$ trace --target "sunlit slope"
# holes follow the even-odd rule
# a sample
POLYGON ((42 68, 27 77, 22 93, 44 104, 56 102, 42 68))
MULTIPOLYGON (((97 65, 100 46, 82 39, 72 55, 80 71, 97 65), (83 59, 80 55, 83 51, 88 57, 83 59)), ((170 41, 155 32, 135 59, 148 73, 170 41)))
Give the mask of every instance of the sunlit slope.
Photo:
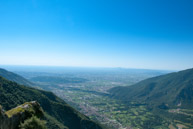
POLYGON ((116 87, 109 90, 109 93, 110 91, 112 97, 123 100, 128 101, 141 101, 145 102, 158 106, 175 107, 192 108, 193 104, 193 69, 189 69, 183 71, 172 73, 165 75, 160 76, 147 79, 136 84, 131 86, 125 87, 116 87))

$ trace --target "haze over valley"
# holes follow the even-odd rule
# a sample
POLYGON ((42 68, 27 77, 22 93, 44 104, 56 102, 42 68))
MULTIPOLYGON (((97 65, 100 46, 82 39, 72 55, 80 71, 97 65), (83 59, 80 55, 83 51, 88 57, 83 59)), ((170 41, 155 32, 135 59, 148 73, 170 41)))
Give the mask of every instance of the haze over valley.
POLYGON ((0 129, 193 129, 193 0, 187 0, 82 0, 0 0, 0 129))
POLYGON ((1 68, 0 76, 7 77, 10 81, 15 81, 20 84, 31 86, 35 88, 52 92, 77 110, 89 117, 92 120, 100 123, 107 128, 119 129, 128 128, 178 128, 182 127, 192 128, 191 117, 191 100, 192 102, 191 93, 193 91, 186 92, 182 90, 184 93, 179 93, 176 98, 170 97, 172 96, 176 96, 172 90, 182 89, 177 85, 181 86, 184 85, 186 90, 186 85, 191 87, 192 75, 192 69, 177 73, 173 71, 137 69, 111 68, 81 68, 76 67, 72 68, 66 67, 20 66, 0 66, 13 71, 15 73, 10 73, 1 68), (160 86, 166 86, 166 89, 159 89, 160 86), (174 85, 177 89, 170 87, 174 85), (181 94, 186 94, 187 98, 181 94), (169 96, 163 95, 168 93, 169 96), (188 79, 189 81, 184 80, 181 79, 188 79), (182 98, 178 98, 179 94, 182 98), (6 76, 12 77, 10 79, 6 76), (163 97, 159 97, 161 94, 163 97), (176 78, 181 78, 180 80, 176 78), (180 84, 185 82, 185 84, 180 84), (168 98, 170 98, 168 102, 168 98))

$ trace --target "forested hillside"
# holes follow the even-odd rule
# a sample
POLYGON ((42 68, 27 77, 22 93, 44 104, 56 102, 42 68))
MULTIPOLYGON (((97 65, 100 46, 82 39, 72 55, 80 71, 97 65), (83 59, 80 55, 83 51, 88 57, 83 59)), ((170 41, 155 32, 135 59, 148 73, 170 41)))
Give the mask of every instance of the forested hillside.
POLYGON ((39 90, 32 88, 17 84, 16 82, 9 81, 6 79, 2 77, 0 77, 0 104, 6 110, 8 110, 26 102, 31 101, 38 101, 45 112, 45 120, 47 121, 47 125, 49 129, 60 129, 64 128, 75 129, 101 129, 102 127, 98 124, 90 120, 89 118, 82 114, 77 111, 71 107, 62 100, 54 95, 53 93, 40 90, 39 90))
POLYGON ((190 69, 186 70, 169 74, 151 78, 140 82, 134 85, 125 87, 116 87, 109 90, 109 93, 110 91, 112 97, 123 100, 128 101, 134 101, 145 102, 158 106, 168 108, 172 107, 176 107, 187 108, 192 109, 193 105, 193 69, 190 69))
POLYGON ((34 84, 21 76, 12 72, 8 71, 4 69, 0 68, 0 76, 1 76, 11 81, 17 82, 19 84, 29 86, 34 86, 34 84))

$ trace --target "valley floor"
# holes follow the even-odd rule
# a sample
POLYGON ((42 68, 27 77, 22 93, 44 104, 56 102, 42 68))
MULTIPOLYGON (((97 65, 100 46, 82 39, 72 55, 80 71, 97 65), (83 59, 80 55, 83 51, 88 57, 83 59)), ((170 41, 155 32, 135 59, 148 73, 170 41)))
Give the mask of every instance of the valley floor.
POLYGON ((136 129, 140 128, 141 129, 148 129, 152 128, 157 129, 178 129, 193 128, 193 124, 188 122, 188 123, 184 122, 187 120, 184 119, 192 119, 192 115, 188 114, 193 111, 193 110, 189 111, 176 109, 167 111, 163 111, 166 112, 172 116, 173 117, 179 117, 183 118, 181 120, 173 118, 169 118, 168 115, 165 117, 160 116, 160 111, 150 109, 145 103, 141 104, 134 102, 124 102, 113 99, 108 97, 109 96, 95 94, 88 92, 79 90, 67 88, 63 88, 65 89, 56 89, 52 91, 73 106, 81 112, 90 117, 91 119, 96 120, 109 127, 116 129, 136 129), (184 117, 185 113, 185 116, 189 116, 188 118, 184 117))

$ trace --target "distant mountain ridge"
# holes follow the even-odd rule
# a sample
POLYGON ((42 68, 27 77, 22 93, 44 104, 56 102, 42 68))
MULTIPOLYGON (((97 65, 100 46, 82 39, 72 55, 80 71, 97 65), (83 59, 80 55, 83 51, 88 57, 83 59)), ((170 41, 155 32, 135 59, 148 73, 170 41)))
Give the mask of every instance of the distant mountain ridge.
POLYGON ((189 69, 187 70, 181 71, 155 77, 144 80, 138 83, 131 86, 123 87, 115 87, 109 90, 111 97, 127 101, 140 101, 149 103, 158 106, 175 107, 192 108, 193 106, 193 69, 189 69))
POLYGON ((29 86, 33 86, 36 84, 34 84, 21 76, 12 72, 8 71, 4 69, 0 68, 0 76, 1 76, 11 81, 17 82, 19 84, 29 86))
MULTIPOLYGON (((26 102, 33 101, 37 101, 41 106, 45 112, 45 118, 47 122, 48 128, 49 129, 78 129, 102 129, 103 127, 97 123, 91 120, 86 116, 77 111, 69 105, 55 95, 53 93, 41 90, 36 89, 22 85, 17 84, 16 82, 10 81, 0 76, 0 105, 2 105, 6 111, 7 110, 8 110, 26 102)), ((23 82, 18 79, 23 79, 23 78, 17 75, 2 69, 1 70, 1 71, 4 75, 10 79, 17 79, 18 82, 23 82)))

